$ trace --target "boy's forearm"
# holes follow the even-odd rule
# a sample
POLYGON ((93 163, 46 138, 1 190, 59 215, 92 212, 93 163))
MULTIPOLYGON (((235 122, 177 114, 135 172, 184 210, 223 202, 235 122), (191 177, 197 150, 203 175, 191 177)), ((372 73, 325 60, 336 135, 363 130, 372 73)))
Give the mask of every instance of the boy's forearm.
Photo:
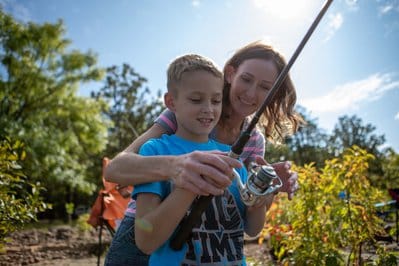
POLYGON ((174 156, 143 156, 130 152, 122 152, 109 162, 104 172, 104 176, 107 181, 113 182, 122 185, 134 185, 151 182, 167 180, 172 175, 171 170, 170 163, 174 156))
POLYGON ((270 207, 272 203, 274 198, 274 194, 273 194, 266 196, 265 201, 260 206, 250 207, 247 208, 247 216, 246 221, 245 232, 250 236, 255 236, 260 233, 264 226, 266 213, 270 207))
POLYGON ((196 195, 184 189, 176 188, 159 206, 146 214, 142 217, 136 217, 135 233, 137 246, 145 253, 150 254, 162 245, 172 234, 188 210, 196 196, 196 195), (151 230, 147 230, 140 228, 140 224, 144 224, 150 225, 151 230))

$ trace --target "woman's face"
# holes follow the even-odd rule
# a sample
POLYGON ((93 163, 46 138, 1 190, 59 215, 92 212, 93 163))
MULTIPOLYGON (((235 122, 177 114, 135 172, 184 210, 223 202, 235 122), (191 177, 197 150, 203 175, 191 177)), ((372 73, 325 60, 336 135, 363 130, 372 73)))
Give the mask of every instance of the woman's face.
POLYGON ((264 101, 276 79, 279 73, 273 61, 262 59, 249 59, 242 62, 237 69, 229 68, 226 78, 231 85, 229 99, 234 113, 245 117, 255 112, 264 101))

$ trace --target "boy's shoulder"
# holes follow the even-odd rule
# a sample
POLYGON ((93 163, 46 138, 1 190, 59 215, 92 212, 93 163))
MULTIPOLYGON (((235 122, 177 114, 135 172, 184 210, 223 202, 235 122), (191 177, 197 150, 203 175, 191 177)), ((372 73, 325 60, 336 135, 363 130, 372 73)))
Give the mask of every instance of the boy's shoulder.
POLYGON ((139 150, 139 154, 144 155, 156 155, 158 149, 161 147, 170 143, 170 136, 166 134, 164 134, 158 138, 153 138, 149 139, 141 145, 140 149, 139 150))
POLYGON ((209 141, 212 145, 216 146, 216 149, 222 151, 226 152, 231 150, 231 146, 217 141, 218 140, 210 139, 209 141))
POLYGON ((230 151, 231 147, 230 145, 224 144, 210 138, 207 143, 198 143, 183 139, 173 134, 171 135, 164 134, 158 138, 150 139, 143 144, 140 149, 139 153, 143 155, 145 154, 150 155, 170 153, 187 153, 196 150, 217 150, 221 151, 226 152, 230 151))

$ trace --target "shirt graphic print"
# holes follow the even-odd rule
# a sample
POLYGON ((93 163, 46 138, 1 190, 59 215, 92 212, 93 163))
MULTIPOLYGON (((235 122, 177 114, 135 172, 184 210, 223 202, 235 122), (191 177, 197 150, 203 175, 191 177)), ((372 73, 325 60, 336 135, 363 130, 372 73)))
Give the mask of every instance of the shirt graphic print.
POLYGON ((202 215, 201 220, 201 224, 192 230, 192 237, 188 243, 188 249, 185 258, 182 262, 182 265, 241 265, 243 260, 243 220, 234 197, 228 189, 222 196, 215 196, 207 210, 202 215))

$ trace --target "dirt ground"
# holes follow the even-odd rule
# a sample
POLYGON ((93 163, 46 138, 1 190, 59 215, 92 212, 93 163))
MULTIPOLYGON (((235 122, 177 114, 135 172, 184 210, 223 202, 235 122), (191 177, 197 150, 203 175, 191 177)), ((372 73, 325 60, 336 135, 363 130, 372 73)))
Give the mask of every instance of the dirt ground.
MULTIPOLYGON (((6 253, 0 253, 0 266, 31 265, 37 266, 42 265, 73 266, 84 266, 97 265, 98 260, 97 256, 99 249, 98 231, 93 229, 89 231, 81 231, 75 227, 67 226, 58 226, 48 229, 31 229, 13 233, 10 237, 10 241, 6 244, 6 253)), ((248 261, 248 265, 273 265, 270 255, 267 249, 266 245, 259 245, 254 242, 245 243, 245 251, 248 261)), ((103 248, 109 245, 111 240, 111 236, 105 229, 102 236, 103 248)), ((104 254, 100 259, 100 265, 104 264, 104 254)))
MULTIPOLYGON (((56 226, 46 229, 31 229, 13 233, 10 237, 9 241, 6 245, 6 252, 0 253, 0 266, 29 265, 39 266, 43 265, 72 266, 86 266, 97 265, 98 260, 97 255, 100 249, 99 247, 98 230, 92 229, 88 231, 82 231, 75 227, 61 225, 63 226, 56 226)), ((248 266, 277 265, 273 260, 270 254, 267 244, 258 245, 255 241, 246 241, 244 248, 248 266)), ((102 235, 103 249, 104 251, 111 241, 111 235, 104 229, 102 235)), ((368 261, 373 261, 375 256, 375 250, 365 250, 364 254, 368 261)), ((386 248, 399 252, 399 246, 394 240, 386 248)), ((104 264, 104 254, 100 258, 100 265, 104 264)))

